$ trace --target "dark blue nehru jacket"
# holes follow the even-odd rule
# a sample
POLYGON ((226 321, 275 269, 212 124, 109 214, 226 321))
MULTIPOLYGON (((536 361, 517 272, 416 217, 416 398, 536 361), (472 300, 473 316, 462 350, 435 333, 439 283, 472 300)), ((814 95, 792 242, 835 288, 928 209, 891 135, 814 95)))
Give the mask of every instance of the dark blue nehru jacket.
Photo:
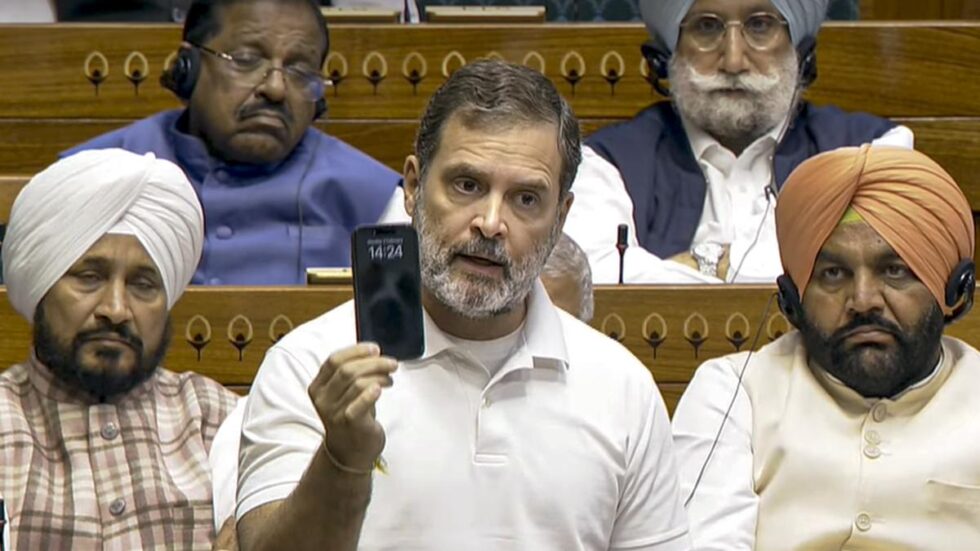
MULTIPOLYGON (((629 121, 602 129, 589 137, 586 143, 605 159, 618 168, 634 206, 634 215, 638 241, 644 248, 661 258, 667 258, 690 249, 703 210, 706 192, 706 179, 692 151, 680 118, 670 101, 663 101, 646 108, 629 121)), ((804 102, 796 119, 778 147, 774 162, 777 188, 781 186, 793 169, 811 156, 840 147, 867 144, 880 137, 896 125, 892 122, 864 113, 847 113, 835 107, 817 107, 804 102)))
POLYGON ((350 265, 350 234, 357 225, 377 222, 400 182, 398 174, 355 148, 314 128, 308 130, 294 151, 274 167, 225 163, 211 156, 202 141, 178 129, 177 123, 183 111, 175 110, 160 113, 94 139, 62 154, 67 155, 80 150, 117 147, 137 153, 153 152, 157 157, 172 161, 183 169, 197 192, 205 214, 205 249, 192 283, 216 285, 226 284, 261 285, 304 284, 306 267, 344 267, 350 265))

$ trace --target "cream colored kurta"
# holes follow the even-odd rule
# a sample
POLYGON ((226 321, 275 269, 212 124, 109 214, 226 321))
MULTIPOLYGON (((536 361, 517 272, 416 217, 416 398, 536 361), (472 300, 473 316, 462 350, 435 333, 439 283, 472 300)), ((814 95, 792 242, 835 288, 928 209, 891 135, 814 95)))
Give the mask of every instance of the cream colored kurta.
MULTIPOLYGON (((720 441, 689 508, 692 531, 697 549, 755 549, 765 551, 906 549, 947 551, 980 550, 980 352, 959 340, 943 337, 943 362, 928 379, 892 399, 867 400, 821 370, 808 367, 799 335, 794 332, 767 346, 751 359, 720 441)), ((681 471, 682 495, 688 495, 738 383, 738 376, 747 356, 743 353, 707 362, 699 370, 674 416, 675 442, 681 471)))

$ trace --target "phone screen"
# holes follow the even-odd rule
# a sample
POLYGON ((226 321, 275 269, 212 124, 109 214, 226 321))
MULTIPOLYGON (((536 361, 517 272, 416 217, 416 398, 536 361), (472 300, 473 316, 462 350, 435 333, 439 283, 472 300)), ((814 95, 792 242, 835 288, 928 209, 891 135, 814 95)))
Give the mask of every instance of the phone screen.
POLYGON ((358 227, 352 236, 352 259, 356 320, 358 341, 372 341, 378 343, 383 354, 401 360, 418 358, 424 353, 424 336, 418 235, 411 225, 371 225, 358 227))

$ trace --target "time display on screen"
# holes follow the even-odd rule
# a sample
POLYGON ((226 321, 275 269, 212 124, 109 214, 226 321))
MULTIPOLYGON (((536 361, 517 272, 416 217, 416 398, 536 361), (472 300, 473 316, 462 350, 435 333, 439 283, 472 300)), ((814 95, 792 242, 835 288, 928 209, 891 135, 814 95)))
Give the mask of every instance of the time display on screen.
POLYGON ((369 239, 367 245, 367 249, 370 260, 377 262, 396 260, 403 258, 403 240, 400 238, 381 238, 377 239, 369 239))

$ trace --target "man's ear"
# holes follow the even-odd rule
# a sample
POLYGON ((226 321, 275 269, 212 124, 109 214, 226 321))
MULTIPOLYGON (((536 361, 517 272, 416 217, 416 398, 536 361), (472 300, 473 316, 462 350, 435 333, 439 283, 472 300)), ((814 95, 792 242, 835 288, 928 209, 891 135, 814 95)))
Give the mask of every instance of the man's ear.
POLYGON ((574 193, 568 190, 559 201, 559 213, 558 211, 559 221, 563 231, 564 224, 567 218, 568 213, 574 202, 574 193))
POLYGON ((421 184, 420 177, 420 171, 418 159, 415 155, 410 155, 406 157, 403 173, 404 201, 405 210, 409 215, 414 218, 416 205, 416 201, 421 184))

